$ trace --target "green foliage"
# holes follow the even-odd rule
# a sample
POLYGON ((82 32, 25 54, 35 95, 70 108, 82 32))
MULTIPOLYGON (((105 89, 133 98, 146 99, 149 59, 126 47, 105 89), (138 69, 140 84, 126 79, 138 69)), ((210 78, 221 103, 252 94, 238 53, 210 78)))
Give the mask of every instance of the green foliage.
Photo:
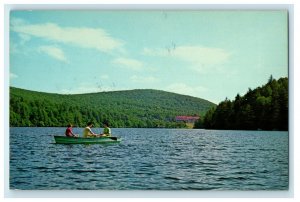
POLYGON ((93 121, 96 127, 101 127, 103 122, 107 119, 110 123, 111 127, 134 127, 138 128, 153 127, 159 127, 176 128, 185 127, 185 124, 175 122, 175 116, 182 115, 193 115, 195 114, 204 115, 207 110, 216 105, 208 101, 198 98, 155 90, 139 90, 123 91, 107 92, 72 95, 66 95, 46 93, 30 91, 12 87, 10 89, 10 125, 13 126, 65 126, 69 123, 73 123, 75 126, 82 127, 89 121, 93 121))
POLYGON ((247 93, 242 97, 238 94, 234 101, 227 100, 223 101, 216 107, 209 110, 206 114, 203 120, 203 127, 209 129, 227 129, 250 130, 255 130, 259 129, 264 130, 288 130, 288 78, 280 78, 278 81, 271 76, 269 79, 267 84, 254 90, 249 89, 247 93))

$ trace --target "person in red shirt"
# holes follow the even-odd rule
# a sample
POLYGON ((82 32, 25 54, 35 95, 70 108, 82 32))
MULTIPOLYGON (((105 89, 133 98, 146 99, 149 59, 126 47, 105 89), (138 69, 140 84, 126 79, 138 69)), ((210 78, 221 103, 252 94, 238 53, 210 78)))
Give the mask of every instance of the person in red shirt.
POLYGON ((77 137, 77 135, 75 135, 72 131, 72 126, 73 128, 72 124, 68 124, 65 134, 67 137, 77 137))

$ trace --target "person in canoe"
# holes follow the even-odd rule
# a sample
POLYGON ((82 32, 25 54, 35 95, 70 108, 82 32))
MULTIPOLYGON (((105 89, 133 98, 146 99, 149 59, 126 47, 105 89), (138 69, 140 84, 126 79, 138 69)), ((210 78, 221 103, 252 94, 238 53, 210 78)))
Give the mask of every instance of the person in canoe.
POLYGON ((104 122, 103 125, 104 126, 103 133, 98 136, 111 136, 111 129, 109 127, 109 123, 108 122, 104 122))
POLYGON ((74 134, 72 130, 73 125, 72 124, 68 124, 67 127, 66 132, 65 130, 65 135, 68 137, 78 137, 78 135, 74 134))
POLYGON ((84 138, 93 137, 97 137, 98 135, 94 133, 91 129, 92 126, 93 128, 93 123, 92 122, 88 122, 86 127, 84 128, 83 132, 83 136, 84 138))

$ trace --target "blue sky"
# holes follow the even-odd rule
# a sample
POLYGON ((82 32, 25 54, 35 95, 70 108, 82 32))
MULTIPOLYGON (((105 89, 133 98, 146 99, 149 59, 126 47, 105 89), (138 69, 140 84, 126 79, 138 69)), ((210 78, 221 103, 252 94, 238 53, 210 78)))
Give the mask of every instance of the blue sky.
POLYGON ((239 93, 243 95, 249 88, 255 88, 266 83, 271 74, 275 79, 288 76, 288 50, 287 11, 281 11, 113 11, 11 11, 10 16, 10 85, 21 88, 32 90, 67 94, 135 89, 158 89, 202 98, 217 103, 227 98, 232 99, 239 93))

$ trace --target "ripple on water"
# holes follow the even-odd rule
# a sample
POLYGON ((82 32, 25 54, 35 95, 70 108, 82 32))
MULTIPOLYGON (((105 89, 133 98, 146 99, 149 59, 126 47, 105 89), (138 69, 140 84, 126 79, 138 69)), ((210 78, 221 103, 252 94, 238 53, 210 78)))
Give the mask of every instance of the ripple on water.
POLYGON ((113 129, 114 133, 122 138, 122 143, 111 145, 63 145, 53 144, 53 134, 59 134, 65 128, 11 128, 10 133, 10 189, 62 189, 91 190, 95 189, 146 190, 257 190, 288 190, 288 132, 240 131, 221 131, 162 129, 113 129))

